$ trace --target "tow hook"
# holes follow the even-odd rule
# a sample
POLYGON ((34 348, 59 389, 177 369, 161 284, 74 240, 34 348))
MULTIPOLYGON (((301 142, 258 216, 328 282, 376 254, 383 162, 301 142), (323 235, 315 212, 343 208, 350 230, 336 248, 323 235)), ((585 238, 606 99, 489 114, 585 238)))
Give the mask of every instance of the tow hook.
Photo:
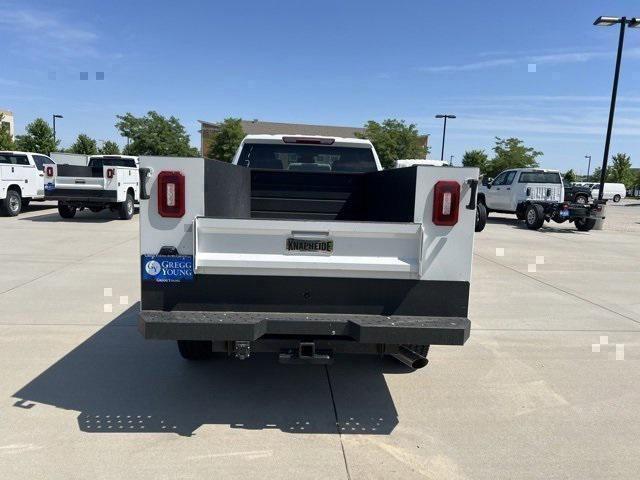
POLYGON ((250 341, 236 341, 234 347, 234 351, 236 359, 244 360, 250 357, 251 352, 250 351, 250 341))

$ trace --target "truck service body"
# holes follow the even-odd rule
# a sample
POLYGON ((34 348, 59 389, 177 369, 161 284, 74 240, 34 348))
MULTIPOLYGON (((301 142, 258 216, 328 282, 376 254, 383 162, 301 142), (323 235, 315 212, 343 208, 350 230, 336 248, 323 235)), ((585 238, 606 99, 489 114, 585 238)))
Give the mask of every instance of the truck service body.
POLYGON ((129 219, 133 216, 134 208, 134 202, 139 200, 139 190, 140 180, 137 162, 137 157, 118 155, 95 155, 89 157, 87 166, 65 164, 57 165, 46 165, 44 171, 44 187, 46 200, 58 201, 58 208, 60 215, 64 218, 74 218, 77 209, 87 208, 95 212, 108 208, 118 212, 121 219, 129 219))
POLYGON ((28 205, 32 200, 43 201, 45 197, 43 175, 44 165, 54 163, 48 156, 37 153, 16 151, 0 151, 0 211, 6 215, 13 216, 18 215, 24 207, 28 205))
POLYGON ((231 164, 202 158, 140 157, 142 188, 140 211, 141 289, 140 332, 148 339, 177 340, 182 356, 191 359, 207 358, 214 352, 225 352, 243 359, 253 351, 279 352, 281 362, 329 362, 333 352, 392 354, 413 367, 425 366, 429 344, 463 345, 469 335, 468 305, 478 169, 420 166, 382 171, 371 142, 355 139, 270 135, 246 136, 231 164))

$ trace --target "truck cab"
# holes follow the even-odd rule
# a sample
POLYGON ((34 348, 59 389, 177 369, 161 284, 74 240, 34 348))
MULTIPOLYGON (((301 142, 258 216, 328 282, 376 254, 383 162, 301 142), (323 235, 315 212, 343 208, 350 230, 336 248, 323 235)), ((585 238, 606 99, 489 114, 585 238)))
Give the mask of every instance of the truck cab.
POLYGON ((532 201, 540 203, 563 203, 564 197, 563 181, 559 171, 555 170, 528 168, 526 169, 512 169, 506 170, 497 175, 491 182, 483 182, 479 189, 478 196, 479 202, 483 203, 489 212, 515 213, 519 216, 526 203, 532 201))
POLYGON ((389 355, 416 369, 425 365, 429 345, 463 345, 471 332, 468 313, 478 169, 419 166, 382 171, 374 146, 366 139, 289 135, 249 135, 243 140, 231 163, 201 158, 139 157, 143 181, 140 205, 141 301, 139 329, 146 339, 177 341, 179 352, 187 360, 203 360, 219 353, 243 359, 253 352, 275 352, 283 363, 329 363, 336 352, 389 355))
POLYGON ((55 164, 48 156, 33 152, 11 151, 0 151, 0 211, 4 214, 10 216, 16 216, 32 201, 41 201, 45 200, 44 191, 44 164, 55 164))

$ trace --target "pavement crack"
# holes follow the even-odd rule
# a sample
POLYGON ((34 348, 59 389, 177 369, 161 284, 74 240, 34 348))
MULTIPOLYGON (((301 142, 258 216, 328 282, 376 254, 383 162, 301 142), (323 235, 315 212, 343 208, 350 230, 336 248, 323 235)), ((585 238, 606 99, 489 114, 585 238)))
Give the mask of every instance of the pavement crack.
POLYGON ((336 431, 339 437, 345 468, 346 475, 348 480, 351 480, 351 476, 350 473, 344 445, 342 433, 341 432, 336 403, 328 365, 325 365, 326 376, 331 397, 336 427, 336 431))
POLYGON ((586 302, 602 309, 608 312, 626 319, 640 325, 640 321, 617 311, 574 293, 542 280, 533 276, 527 274, 515 268, 501 263, 474 252, 474 255, 484 260, 512 271, 528 278, 539 283, 564 293, 575 298, 586 302))

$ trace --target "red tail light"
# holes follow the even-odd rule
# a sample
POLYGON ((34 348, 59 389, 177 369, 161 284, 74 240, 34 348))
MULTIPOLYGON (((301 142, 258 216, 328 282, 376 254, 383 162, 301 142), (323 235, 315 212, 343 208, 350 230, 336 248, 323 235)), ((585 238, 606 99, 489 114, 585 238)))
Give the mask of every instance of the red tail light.
POLYGON ((160 215, 164 217, 173 217, 177 218, 182 217, 185 213, 185 178, 182 173, 175 171, 163 171, 158 174, 158 210, 160 215))
POLYGON ((432 220, 435 225, 444 226, 452 226, 456 224, 458 220, 460 197, 460 183, 450 180, 442 180, 437 182, 434 188, 434 197, 433 216, 432 220))
POLYGON ((45 172, 47 177, 52 177, 53 175, 53 167, 49 166, 47 166, 45 170, 45 172))
POLYGON ((108 179, 112 179, 114 177, 115 171, 116 170, 109 168, 111 169, 107 169, 107 177, 108 179))

